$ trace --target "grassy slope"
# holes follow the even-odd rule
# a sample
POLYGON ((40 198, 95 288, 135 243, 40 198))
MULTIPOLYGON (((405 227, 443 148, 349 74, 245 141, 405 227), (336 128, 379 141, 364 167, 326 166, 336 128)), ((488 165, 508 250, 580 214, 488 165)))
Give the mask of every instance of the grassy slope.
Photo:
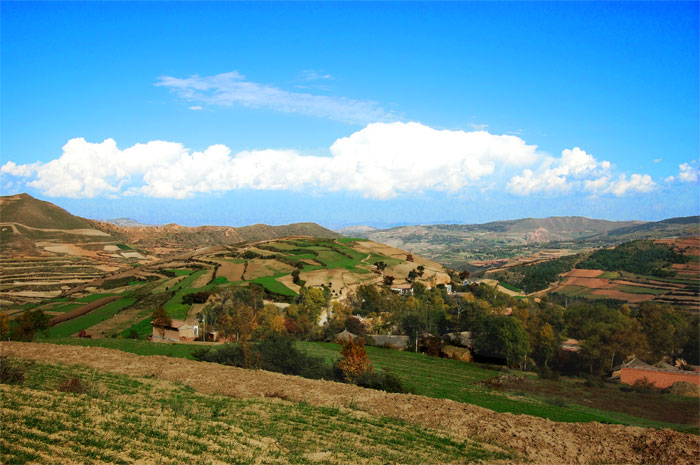
POLYGON ((25 386, 0 385, 3 431, 0 441, 0 462, 5 464, 34 463, 85 463, 95 461, 111 463, 281 463, 314 463, 320 456, 324 463, 458 463, 509 458, 505 454, 488 452, 476 442, 451 440, 442 433, 387 418, 359 415, 348 409, 313 407, 305 403, 293 403, 277 399, 249 400, 199 394, 188 387, 160 381, 111 374, 79 367, 36 364, 30 368, 25 386), (84 393, 60 392, 57 388, 63 380, 77 377, 86 388, 84 393))
MULTIPOLYGON (((518 391, 509 393, 498 391, 479 383, 500 376, 502 372, 481 368, 475 364, 430 357, 424 355, 379 348, 368 347, 367 352, 375 367, 396 372, 416 394, 439 398, 445 398, 481 406, 500 412, 532 415, 558 421, 578 422, 593 421, 659 428, 665 428, 698 433, 697 427, 642 418, 627 414, 577 405, 571 400, 562 403, 562 397, 551 397, 545 394, 537 395, 518 391)), ((42 341, 51 343, 112 348, 141 355, 165 355, 193 359, 191 352, 203 346, 192 344, 156 344, 145 341, 122 339, 87 339, 65 338, 42 341)), ((581 390, 581 380, 563 379, 557 385, 561 391, 568 392, 570 398, 583 400, 587 395, 606 395, 620 401, 633 402, 668 402, 670 406, 686 405, 689 410, 696 409, 696 400, 658 395, 646 400, 639 400, 636 393, 621 393, 617 387, 605 387, 609 391, 581 390)), ((330 363, 339 358, 340 346, 328 343, 298 342, 299 346, 309 353, 324 358, 330 363)), ((531 377, 527 381, 541 387, 543 393, 549 390, 551 382, 547 382, 531 377)))
MULTIPOLYGON (((392 371, 399 375, 416 394, 439 398, 445 398, 481 406, 500 412, 532 415, 558 421, 574 422, 593 421, 649 427, 666 427, 683 431, 695 431, 699 428, 635 417, 627 414, 602 410, 574 404, 561 405, 561 399, 529 395, 516 395, 500 392, 477 383, 503 374, 497 371, 483 369, 474 364, 452 360, 429 357, 425 355, 371 347, 367 347, 367 352, 375 367, 392 371)), ((336 344, 322 343, 299 342, 300 347, 311 354, 322 357, 330 362, 339 358, 340 346, 336 344)), ((575 388, 574 384, 580 384, 579 380, 569 380, 563 379, 560 383, 571 383, 571 388, 575 388)), ((688 399, 688 408, 693 408, 694 402, 688 399)), ((631 392, 622 395, 633 395, 631 392)))
POLYGON ((81 330, 86 329, 111 317, 116 313, 134 303, 134 299, 127 299, 123 298, 110 303, 92 311, 82 316, 67 321, 50 328, 49 333, 50 337, 66 337, 76 333, 81 330))

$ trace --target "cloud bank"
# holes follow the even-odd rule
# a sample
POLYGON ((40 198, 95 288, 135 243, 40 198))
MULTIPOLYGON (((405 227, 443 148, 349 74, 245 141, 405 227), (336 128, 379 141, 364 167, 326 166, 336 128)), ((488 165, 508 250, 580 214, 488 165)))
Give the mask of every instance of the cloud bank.
POLYGON ((513 194, 524 196, 540 192, 566 192, 575 189, 596 195, 609 194, 620 196, 633 192, 644 193, 653 191, 657 186, 649 175, 632 174, 628 180, 626 174, 621 174, 616 180, 611 177, 611 163, 607 161, 599 161, 578 147, 572 149, 564 149, 559 159, 547 157, 537 171, 525 169, 521 175, 516 175, 508 182, 506 189, 513 194))
MULTIPOLYGON (((363 124, 391 119, 391 115, 384 111, 376 102, 288 91, 269 85, 249 81, 240 73, 234 71, 210 76, 200 76, 196 75, 185 78, 163 76, 154 84, 169 89, 179 97, 189 102, 208 105, 227 106, 239 105, 254 108, 264 108, 285 113, 293 113, 330 119, 350 123, 363 124)), ((314 72, 312 79, 330 79, 331 75, 321 75, 314 72)))
POLYGON ((491 134, 485 131, 461 131, 439 130, 417 123, 372 123, 347 137, 336 140, 329 149, 330 156, 306 155, 296 150, 253 150, 234 153, 225 145, 212 145, 202 151, 193 151, 176 142, 154 141, 120 149, 112 138, 94 144, 82 138, 72 139, 65 144, 61 156, 48 162, 18 165, 10 160, 0 168, 0 173, 26 179, 25 184, 53 197, 89 197, 139 195, 163 198, 188 198, 200 193, 221 192, 239 189, 337 191, 359 193, 372 199, 385 199, 427 191, 458 193, 471 189, 487 189, 500 183, 513 194, 560 193, 576 190, 597 194, 623 195, 632 192, 648 192, 656 187, 650 176, 635 174, 612 177, 610 162, 598 160, 578 147, 564 150, 560 158, 546 156, 517 136, 491 134), (514 175, 514 170, 524 171, 514 175))

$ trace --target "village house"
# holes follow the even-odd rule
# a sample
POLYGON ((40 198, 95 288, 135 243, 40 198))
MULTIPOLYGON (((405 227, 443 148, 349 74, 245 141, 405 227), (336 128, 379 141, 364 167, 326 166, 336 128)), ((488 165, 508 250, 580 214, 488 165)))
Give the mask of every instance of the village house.
POLYGON ((413 295, 413 286, 410 284, 397 284, 391 286, 391 291, 395 292, 401 295, 413 295))
POLYGON ((190 342, 195 341, 199 334, 199 329, 197 325, 191 325, 181 320, 172 320, 170 325, 164 327, 158 326, 152 323, 152 330, 151 341, 156 342, 190 342))
POLYGON ((654 366, 646 363, 636 358, 620 366, 613 373, 613 378, 619 377, 620 383, 625 384, 632 385, 636 382, 650 382, 657 388, 667 388, 678 382, 685 382, 694 384, 700 386, 700 373, 693 371, 685 371, 663 362, 654 366))

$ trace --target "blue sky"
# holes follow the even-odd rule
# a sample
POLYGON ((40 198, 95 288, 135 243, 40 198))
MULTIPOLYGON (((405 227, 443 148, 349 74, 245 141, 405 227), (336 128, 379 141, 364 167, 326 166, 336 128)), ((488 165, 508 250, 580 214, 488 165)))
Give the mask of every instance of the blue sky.
POLYGON ((0 193, 9 194, 22 191, 53 202, 80 216, 95 218, 132 217, 145 223, 216 224, 284 223, 311 220, 333 228, 357 224, 380 226, 437 222, 468 223, 533 216, 580 215, 599 218, 652 220, 699 214, 698 3, 568 3, 212 3, 2 2, 0 193))

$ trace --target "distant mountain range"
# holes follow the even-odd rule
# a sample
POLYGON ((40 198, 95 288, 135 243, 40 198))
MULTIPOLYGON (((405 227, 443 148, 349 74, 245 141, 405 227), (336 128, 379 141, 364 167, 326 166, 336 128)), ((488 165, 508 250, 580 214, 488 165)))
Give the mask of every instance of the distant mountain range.
POLYGON ((90 220, 76 216, 51 203, 37 199, 27 194, 0 197, 0 220, 1 230, 0 250, 5 253, 36 255, 40 254, 45 242, 68 244, 94 242, 131 244, 143 249, 166 248, 176 249, 199 248, 214 245, 229 245, 247 241, 268 240, 290 236, 308 236, 322 238, 343 237, 339 234, 314 223, 299 223, 277 226, 258 224, 244 227, 212 226, 189 227, 172 224, 159 226, 143 225, 134 220, 127 218, 105 221, 90 220))
POLYGON ((378 229, 367 226, 353 226, 337 231, 347 236, 366 238, 423 255, 448 266, 460 266, 470 261, 506 258, 544 248, 574 248, 597 247, 642 238, 664 238, 700 234, 700 215, 680 218, 673 218, 657 222, 627 221, 613 221, 575 217, 528 218, 515 220, 490 222, 485 224, 447 224, 404 226, 385 229, 378 229))

